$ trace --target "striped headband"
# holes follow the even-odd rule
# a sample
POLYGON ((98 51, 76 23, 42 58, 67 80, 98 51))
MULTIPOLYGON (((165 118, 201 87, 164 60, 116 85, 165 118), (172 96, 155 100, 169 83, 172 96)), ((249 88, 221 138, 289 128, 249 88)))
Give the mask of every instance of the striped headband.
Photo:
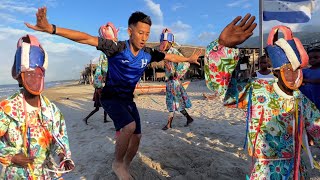
POLYGON ((174 36, 170 29, 165 28, 162 32, 162 34, 160 36, 160 42, 165 41, 169 41, 167 42, 173 43, 175 41, 174 36))
POLYGON ((34 36, 27 34, 27 35, 20 38, 17 43, 17 48, 15 56, 14 65, 12 68, 12 76, 15 80, 16 79, 18 78, 21 72, 31 71, 38 67, 42 68, 45 72, 48 66, 48 56, 35 36, 34 36), (26 38, 30 40, 26 42, 26 38))
POLYGON ((279 25, 281 26, 276 26, 271 29, 273 30, 271 30, 268 38, 266 50, 272 62, 273 69, 277 69, 281 67, 282 65, 290 63, 292 66, 293 70, 295 70, 299 68, 304 68, 308 66, 309 64, 309 58, 306 51, 303 46, 299 39, 295 37, 293 37, 291 29, 285 26, 279 25), (284 33, 284 38, 277 39, 279 30, 280 30, 284 33))

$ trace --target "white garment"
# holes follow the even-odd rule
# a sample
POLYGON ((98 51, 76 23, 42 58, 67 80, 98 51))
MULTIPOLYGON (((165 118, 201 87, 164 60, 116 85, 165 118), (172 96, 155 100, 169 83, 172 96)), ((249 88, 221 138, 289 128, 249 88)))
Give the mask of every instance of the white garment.
POLYGON ((257 78, 259 79, 270 80, 274 79, 274 76, 272 72, 268 73, 270 74, 264 75, 262 74, 257 71, 256 74, 257 74, 257 78))

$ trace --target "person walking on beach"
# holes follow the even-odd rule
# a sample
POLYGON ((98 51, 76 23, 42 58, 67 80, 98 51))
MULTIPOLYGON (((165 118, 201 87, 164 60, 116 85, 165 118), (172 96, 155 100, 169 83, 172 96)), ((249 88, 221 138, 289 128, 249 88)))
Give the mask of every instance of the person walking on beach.
POLYGON ((105 85, 102 92, 101 101, 102 106, 114 123, 116 130, 121 130, 119 135, 116 139, 115 152, 115 159, 111 167, 119 179, 124 180, 133 179, 129 172, 129 166, 137 152, 141 137, 141 125, 139 113, 133 98, 133 93, 137 83, 143 74, 149 63, 156 61, 160 61, 164 59, 175 62, 189 62, 199 64, 197 61, 201 51, 196 52, 188 58, 172 54, 166 54, 145 46, 150 34, 151 21, 150 17, 141 12, 136 12, 132 13, 128 21, 128 30, 129 40, 114 42, 114 41, 93 36, 82 32, 59 27, 48 23, 46 16, 47 9, 44 7, 38 9, 37 15, 37 24, 33 25, 26 23, 26 26, 34 30, 58 35, 79 43, 86 44, 93 46, 105 53, 108 58, 108 70, 105 85))
POLYGON ((55 104, 51 103, 45 96, 41 95, 44 87, 44 78, 48 63, 48 56, 38 41, 37 38, 31 35, 27 35, 19 39, 14 62, 12 68, 12 77, 17 80, 21 89, 16 93, 4 100, 0 102, 0 162, 3 166, 4 170, 4 179, 14 180, 19 179, 49 179, 58 177, 57 171, 53 166, 52 155, 56 155, 60 158, 59 171, 69 171, 74 168, 74 164, 71 158, 71 153, 69 145, 66 126, 64 118, 62 114, 55 104))
MULTIPOLYGON (((99 58, 99 62, 97 66, 95 71, 93 85, 95 89, 93 96, 94 105, 95 109, 86 117, 82 120, 88 125, 88 119, 94 114, 99 111, 99 108, 102 107, 100 101, 103 85, 108 69, 108 59, 104 53, 102 52, 99 58)), ((118 33, 119 29, 117 29, 110 21, 106 24, 101 26, 98 31, 101 38, 108 39, 115 41, 118 41, 118 33)), ((107 113, 108 112, 104 111, 104 123, 111 122, 107 120, 107 113)))
MULTIPOLYGON (((102 92, 102 88, 95 88, 95 90, 93 96, 94 105, 95 109, 89 113, 89 115, 84 118, 83 121, 84 121, 87 126, 88 124, 88 119, 94 114, 99 111, 99 108, 102 107, 100 101, 101 94, 102 92)), ((104 123, 111 122, 107 120, 107 113, 108 112, 104 111, 104 123)))
MULTIPOLYGON (((187 62, 180 63, 176 63, 169 61, 165 61, 165 75, 167 80, 166 85, 166 100, 167 110, 169 111, 169 115, 167 124, 161 130, 166 130, 172 127, 172 123, 174 116, 175 111, 181 112, 187 119, 186 126, 193 122, 193 120, 186 110, 186 108, 190 108, 192 105, 190 100, 180 80, 187 71, 191 64, 187 62)), ((174 41, 174 36, 169 29, 165 28, 162 32, 160 39, 160 51, 170 54, 175 54, 183 56, 177 49, 173 47, 174 41)))
MULTIPOLYGON (((267 48, 268 54, 272 63, 273 71, 275 78, 274 82, 256 78, 247 80, 242 80, 238 79, 232 75, 239 60, 239 52, 236 46, 242 43, 252 35, 256 25, 254 16, 248 14, 239 22, 242 17, 237 17, 228 25, 224 29, 221 33, 218 39, 210 43, 207 47, 205 58, 205 64, 208 68, 205 73, 206 82, 209 89, 218 93, 223 100, 225 106, 247 109, 247 131, 248 151, 250 156, 252 156, 252 162, 256 159, 251 172, 250 179, 307 179, 306 167, 300 158, 301 146, 303 144, 306 150, 310 152, 308 148, 308 143, 304 142, 307 137, 305 132, 311 137, 316 145, 320 146, 320 112, 312 102, 297 90, 302 81, 301 73, 302 64, 296 56, 301 57, 301 62, 307 61, 307 57, 302 55, 306 54, 304 48, 300 49, 300 55, 289 53, 284 56, 290 56, 290 58, 277 59, 270 56, 271 50, 267 48)), ((273 41, 274 33, 277 33, 280 28, 288 32, 291 30, 284 26, 279 26, 273 28, 270 32, 271 41, 279 45, 283 51, 290 52, 294 52, 291 46, 286 46, 286 40, 282 39, 273 41)), ((293 40, 289 32, 285 36, 289 40, 293 40)), ((308 152, 310 160, 313 157, 308 152)))
POLYGON ((260 57, 259 57, 258 61, 259 65, 259 70, 255 72, 254 73, 252 77, 255 77, 261 79, 269 80, 273 80, 274 78, 274 76, 271 70, 270 71, 271 65, 271 63, 269 58, 265 55, 264 55, 260 57))

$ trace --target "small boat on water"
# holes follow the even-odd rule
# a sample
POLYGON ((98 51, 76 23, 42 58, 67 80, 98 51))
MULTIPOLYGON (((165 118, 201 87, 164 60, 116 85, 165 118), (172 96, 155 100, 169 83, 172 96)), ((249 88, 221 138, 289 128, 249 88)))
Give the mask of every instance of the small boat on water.
MULTIPOLYGON (((148 84, 138 83, 136 86, 134 93, 135 95, 146 94, 154 94, 165 93, 166 91, 166 87, 165 83, 164 85, 156 85, 148 84)), ((190 81, 185 81, 187 82, 182 83, 183 87, 186 89, 187 89, 190 83, 190 81)))

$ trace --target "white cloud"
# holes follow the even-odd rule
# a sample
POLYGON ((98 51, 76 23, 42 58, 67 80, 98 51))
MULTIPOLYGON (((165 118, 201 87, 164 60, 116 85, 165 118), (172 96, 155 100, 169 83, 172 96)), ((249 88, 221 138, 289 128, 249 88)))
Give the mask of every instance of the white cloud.
POLYGON ((129 38, 127 30, 128 30, 128 27, 118 27, 119 29, 118 36, 118 40, 127 40, 129 38))
POLYGON ((0 13, 0 21, 3 23, 23 23, 23 21, 19 20, 18 20, 13 16, 9 14, 5 13, 0 13))
POLYGON ((207 27, 213 29, 214 27, 214 25, 212 24, 207 24, 207 27))
POLYGON ((210 16, 207 14, 202 14, 201 17, 204 18, 208 18, 210 16))
POLYGON ((163 14, 160 7, 160 4, 157 4, 155 3, 151 0, 145 0, 147 6, 152 14, 155 16, 156 20, 157 20, 159 21, 155 23, 159 24, 162 24, 163 22, 163 14))
POLYGON ((251 7, 253 5, 249 3, 247 3, 243 5, 243 8, 246 9, 251 7))
POLYGON ((182 22, 182 21, 179 20, 171 26, 173 27, 171 28, 180 30, 181 29, 186 30, 191 28, 191 26, 182 22))
POLYGON ((176 11, 181 8, 186 7, 180 3, 177 3, 173 5, 172 8, 173 11, 176 11))
POLYGON ((314 13, 315 12, 319 10, 320 8, 320 0, 312 0, 314 10, 313 8, 314 13))
POLYGON ((240 0, 230 3, 227 4, 228 7, 238 7, 242 5, 243 3, 249 1, 247 0, 240 0))
POLYGON ((173 33, 175 36, 176 41, 180 44, 190 43, 189 42, 189 41, 191 37, 191 33, 192 27, 188 24, 183 23, 182 21, 178 20, 178 21, 172 24, 169 28, 173 30, 173 33))
POLYGON ((74 43, 55 43, 59 37, 50 35, 45 33, 37 32, 31 32, 23 30, 11 28, 6 28, 0 27, 0 38, 1 42, 7 42, 5 43, 0 43, 0 48, 1 50, 0 57, 2 64, 0 67, 0 84, 9 84, 16 83, 11 76, 11 69, 13 62, 14 56, 16 49, 16 44, 19 38, 23 36, 28 33, 36 36, 39 40, 48 54, 49 60, 49 64, 45 80, 48 81, 60 80, 73 79, 77 79, 80 77, 80 73, 84 66, 90 62, 90 60, 99 55, 99 52, 95 50, 95 47, 90 47, 74 43))
POLYGON ((300 31, 299 30, 301 27, 301 25, 297 24, 282 23, 278 21, 264 21, 263 26, 263 28, 264 32, 268 32, 275 26, 279 25, 283 25, 288 27, 294 32, 300 31))
POLYGON ((191 36, 191 33, 187 31, 176 31, 178 32, 174 33, 176 41, 178 41, 176 42, 180 44, 184 44, 188 43, 191 36))
POLYGON ((203 32, 199 34, 198 37, 199 41, 203 43, 200 44, 209 44, 209 43, 217 38, 217 33, 213 32, 203 32))
POLYGON ((152 25, 151 30, 152 31, 151 36, 149 40, 151 41, 149 42, 159 42, 160 36, 160 35, 162 32, 162 31, 165 27, 161 24, 162 25, 158 24, 154 24, 156 25, 152 25))
POLYGON ((33 13, 33 14, 37 12, 37 8, 31 7, 27 4, 21 2, 7 1, 4 1, 0 2, 0 9, 5 10, 10 12, 14 12, 22 14, 26 14, 33 13))

